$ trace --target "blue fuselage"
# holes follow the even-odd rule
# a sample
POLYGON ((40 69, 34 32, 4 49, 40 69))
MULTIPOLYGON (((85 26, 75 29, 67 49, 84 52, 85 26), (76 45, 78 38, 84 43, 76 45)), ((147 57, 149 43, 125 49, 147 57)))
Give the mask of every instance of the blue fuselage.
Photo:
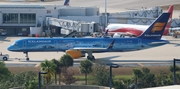
POLYGON ((8 47, 9 52, 10 51, 23 52, 38 52, 55 51, 63 51, 69 50, 71 49, 80 47, 81 48, 107 48, 112 42, 114 39, 114 43, 112 48, 111 49, 101 50, 98 51, 98 50, 92 52, 112 52, 127 51, 138 50, 152 47, 162 45, 168 42, 169 41, 161 40, 141 39, 139 38, 27 38, 25 39, 21 39, 16 41, 8 47))

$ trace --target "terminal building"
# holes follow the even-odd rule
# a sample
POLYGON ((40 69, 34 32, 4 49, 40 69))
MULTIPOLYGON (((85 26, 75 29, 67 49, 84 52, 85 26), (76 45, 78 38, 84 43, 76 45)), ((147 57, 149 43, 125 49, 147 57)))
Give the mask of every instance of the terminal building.
POLYGON ((69 7, 53 5, 0 5, 0 31, 5 30, 7 31, 7 35, 21 35, 34 34, 36 33, 41 34, 42 32, 46 32, 46 30, 54 28, 53 29, 53 31, 51 31, 52 33, 57 34, 61 34, 60 29, 62 27, 66 27, 64 26, 60 26, 63 25, 68 25, 67 21, 66 19, 70 18, 71 20, 72 21, 68 21, 70 24, 73 20, 79 23, 81 22, 85 23, 89 23, 93 21, 97 21, 97 23, 101 23, 99 13, 99 8, 95 7, 69 7), (53 22, 54 21, 50 21, 52 24, 49 24, 49 22, 46 24, 47 20, 46 17, 51 17, 57 20, 60 20, 58 21, 66 24, 61 24, 53 26, 53 22), (62 18, 60 19, 57 18, 62 18))
MULTIPOLYGON (((134 11, 123 12, 111 13, 107 13, 107 18, 104 13, 100 13, 99 8, 97 7, 74 7, 70 6, 54 5, 30 5, 32 4, 26 5, 21 5, 23 4, 17 5, 6 5, 2 4, 4 5, 0 5, 0 32, 4 31, 4 29, 7 33, 7 35, 29 35, 38 34, 43 36, 43 35, 48 33, 54 35, 68 34, 74 31, 74 30, 78 32, 99 32, 103 30, 106 26, 107 24, 105 23, 113 23, 132 24, 136 24, 147 25, 151 24, 153 20, 159 16, 163 11, 160 7, 155 7, 150 9, 146 9, 134 11), (139 17, 144 17, 140 19, 139 17)), ((180 20, 176 21, 176 25, 180 24, 180 20)), ((174 24, 172 26, 176 27, 174 24)))

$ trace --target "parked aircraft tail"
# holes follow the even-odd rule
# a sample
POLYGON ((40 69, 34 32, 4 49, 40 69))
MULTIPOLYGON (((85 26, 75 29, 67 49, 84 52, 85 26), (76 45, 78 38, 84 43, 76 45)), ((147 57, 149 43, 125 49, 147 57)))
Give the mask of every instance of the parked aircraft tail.
POLYGON ((169 16, 170 18, 170 13, 163 13, 148 27, 150 28, 146 28, 148 29, 138 37, 141 38, 145 38, 148 39, 146 38, 151 39, 161 39, 162 36, 165 29, 166 25, 168 22, 169 16))
POLYGON ((173 9, 173 5, 170 5, 168 11, 169 14, 170 12, 170 16, 167 24, 164 32, 163 35, 167 35, 169 31, 169 29, 171 26, 172 19, 173 9))
POLYGON ((70 0, 65 0, 64 5, 65 6, 69 6, 69 4, 70 0))

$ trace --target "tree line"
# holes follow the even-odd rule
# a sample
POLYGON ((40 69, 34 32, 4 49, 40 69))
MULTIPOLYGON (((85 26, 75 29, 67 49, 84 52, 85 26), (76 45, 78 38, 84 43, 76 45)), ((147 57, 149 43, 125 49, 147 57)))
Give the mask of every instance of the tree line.
MULTIPOLYGON (((160 86, 171 85, 173 84, 173 71, 174 71, 172 66, 170 66, 169 70, 170 68, 171 73, 169 74, 162 71, 160 71, 156 74, 153 74, 148 68, 144 67, 140 69, 136 68, 132 70, 133 74, 133 77, 128 79, 115 80, 115 76, 114 75, 112 76, 114 81, 112 82, 115 89, 132 89, 143 88, 160 86)), ((69 85, 76 82, 76 81, 80 81, 78 78, 74 77, 75 73, 74 72, 70 67, 72 67, 74 62, 74 60, 67 54, 65 54, 59 59, 46 60, 40 64, 41 70, 47 72, 47 74, 43 74, 44 80, 45 78, 44 85, 47 86, 53 84, 61 85, 62 83, 68 85, 69 85)), ((25 89, 37 89, 38 83, 38 77, 36 73, 32 71, 23 72, 15 74, 11 73, 6 66, 4 62, 0 62, 0 88, 4 89, 8 89, 12 87, 21 87, 25 89)), ((109 67, 107 67, 105 62, 99 61, 95 61, 93 64, 92 61, 86 60, 84 60, 80 62, 79 71, 83 74, 84 74, 85 79, 84 84, 86 85, 90 85, 109 86, 109 81, 110 77, 109 72, 109 67), (91 78, 91 80, 88 80, 88 74, 91 78)), ((177 84, 180 84, 180 73, 178 72, 177 73, 177 84)), ((180 68, 176 66, 176 71, 180 70, 180 68)))

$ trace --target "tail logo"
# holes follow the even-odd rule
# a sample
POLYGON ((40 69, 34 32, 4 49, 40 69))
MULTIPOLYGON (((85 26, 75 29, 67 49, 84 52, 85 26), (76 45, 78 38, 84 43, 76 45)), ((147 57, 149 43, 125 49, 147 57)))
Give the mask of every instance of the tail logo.
POLYGON ((166 25, 165 24, 164 22, 158 22, 156 23, 155 23, 151 31, 153 33, 157 31, 160 31, 164 29, 162 28, 166 25))

